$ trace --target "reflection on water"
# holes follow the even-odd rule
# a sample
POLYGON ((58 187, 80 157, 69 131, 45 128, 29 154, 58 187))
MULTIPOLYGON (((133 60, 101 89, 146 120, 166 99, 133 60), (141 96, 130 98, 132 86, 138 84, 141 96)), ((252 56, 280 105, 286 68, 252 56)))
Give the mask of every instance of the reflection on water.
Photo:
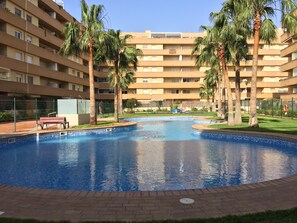
POLYGON ((11 147, 0 151, 0 171, 5 174, 0 174, 0 184, 8 184, 41 188, 105 191, 128 191, 161 190, 204 188, 243 184, 274 179, 297 173, 297 152, 296 147, 284 148, 275 148, 259 144, 201 139, 199 135, 193 133, 191 127, 192 121, 175 122, 167 121, 141 122, 138 129, 125 132, 109 133, 103 135, 76 137, 66 137, 62 139, 47 141, 40 141, 36 144, 28 143, 18 148, 11 147))

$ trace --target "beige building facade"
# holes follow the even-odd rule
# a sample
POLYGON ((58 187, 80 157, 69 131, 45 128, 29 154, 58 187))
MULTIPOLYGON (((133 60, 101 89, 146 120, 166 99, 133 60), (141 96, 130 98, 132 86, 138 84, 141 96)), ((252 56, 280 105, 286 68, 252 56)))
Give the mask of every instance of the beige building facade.
MULTIPOLYGON (((87 57, 62 57, 58 52, 63 42, 63 28, 65 23, 76 20, 64 10, 62 5, 52 0, 0 0, 0 96, 20 96, 58 98, 89 98, 88 66, 87 57)), ((200 101, 199 89, 203 83, 203 78, 208 67, 196 68, 194 59, 191 54, 195 38, 204 35, 203 33, 167 33, 146 31, 139 33, 130 33, 133 37, 128 43, 144 51, 142 56, 139 60, 138 70, 135 74, 135 81, 123 95, 123 99, 135 98, 145 103, 155 101, 178 101, 183 102, 200 101)), ((296 49, 296 43, 287 48, 289 42, 281 39, 282 31, 278 29, 278 39, 269 46, 263 43, 260 44, 257 90, 258 99, 277 97, 281 94, 294 93, 297 88, 290 84, 296 79, 286 79, 294 75, 297 65, 292 58, 296 49)), ((113 100, 113 94, 108 82, 108 66, 95 67, 95 90, 96 100, 113 100)), ((252 64, 251 60, 241 61, 241 95, 243 100, 249 98, 252 64)), ((235 72, 231 63, 228 67, 232 88, 234 91, 235 72)), ((252 41, 249 41, 250 58, 252 54, 252 41)))
MULTIPOLYGON (((135 76, 136 80, 129 88, 127 94, 123 96, 124 99, 133 98, 143 101, 152 100, 176 100, 183 101, 200 100, 199 89, 202 85, 205 72, 210 67, 200 67, 198 70, 195 66, 195 58, 191 58, 191 52, 194 46, 194 42, 196 37, 205 35, 201 33, 156 33, 149 31, 141 33, 130 33, 133 37, 129 43, 143 51, 143 56, 140 60, 138 69, 135 76)), ((287 63, 287 57, 281 57, 280 52, 288 45, 281 42, 282 31, 277 29, 278 37, 270 46, 264 43, 260 43, 257 90, 257 97, 260 99, 276 97, 280 94, 287 93, 288 89, 281 84, 281 80, 287 78, 288 72, 282 72, 280 68, 283 64, 287 63)), ((249 39, 249 60, 241 61, 241 95, 242 99, 248 99, 250 92, 250 86, 252 66, 253 41, 249 39)), ((229 63, 228 68, 232 89, 234 92, 235 84, 235 74, 233 65, 229 63)), ((233 91, 233 98, 236 98, 233 91)))
POLYGON ((286 87, 289 89, 288 90, 287 94, 281 95, 281 99, 287 100, 296 99, 297 93, 297 36, 288 35, 287 33, 286 33, 282 35, 282 42, 283 42, 289 45, 281 51, 281 55, 282 57, 286 57, 289 61, 281 66, 281 71, 284 72, 288 73, 288 77, 281 81, 281 85, 286 87))

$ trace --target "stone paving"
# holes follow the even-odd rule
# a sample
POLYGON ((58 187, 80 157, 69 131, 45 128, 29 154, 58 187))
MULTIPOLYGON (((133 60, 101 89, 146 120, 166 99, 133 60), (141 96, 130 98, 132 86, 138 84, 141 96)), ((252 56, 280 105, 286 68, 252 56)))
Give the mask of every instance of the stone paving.
MULTIPOLYGON (((297 174, 286 178, 260 183, 209 189, 181 190, 177 191, 157 191, 135 192, 98 192, 76 191, 67 191, 27 188, 1 185, 0 188, 0 222, 2 217, 29 218, 44 220, 69 220, 74 222, 83 221, 107 220, 138 221, 149 220, 172 219, 180 220, 180 219, 203 218, 216 217, 228 215, 239 215, 260 212, 270 210, 276 210, 287 209, 297 207, 297 174), (189 198, 194 199, 195 203, 187 205, 180 203, 180 198, 189 198)), ((2 124, 0 124, 0 136, 14 134, 16 134, 11 132, 5 132, 2 124)), ((25 134, 29 131, 18 131, 17 134, 25 134)))

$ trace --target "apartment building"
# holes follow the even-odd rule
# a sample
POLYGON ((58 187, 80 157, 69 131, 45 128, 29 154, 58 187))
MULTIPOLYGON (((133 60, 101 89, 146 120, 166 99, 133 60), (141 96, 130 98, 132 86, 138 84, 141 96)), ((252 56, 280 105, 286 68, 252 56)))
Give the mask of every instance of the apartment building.
MULTIPOLYGON (((200 100, 199 89, 203 83, 203 78, 208 67, 204 67, 196 68, 194 58, 191 57, 191 52, 193 48, 195 38, 204 35, 203 33, 156 33, 149 31, 142 33, 128 33, 135 37, 128 43, 143 50, 143 56, 140 60, 138 70, 135 76, 136 82, 130 86, 127 94, 123 96, 124 99, 135 98, 144 102, 161 100, 166 101, 178 100, 183 102, 200 100)), ((281 72, 280 68, 282 64, 287 63, 287 58, 281 58, 280 51, 286 47, 286 43, 281 43, 282 30, 277 30, 278 34, 277 40, 269 46, 264 43, 260 43, 257 91, 257 97, 260 99, 276 97, 280 94, 289 91, 282 86, 279 81, 289 76, 287 72, 281 72)), ((242 79, 241 90, 241 97, 249 99, 252 64, 253 42, 249 39, 249 60, 241 61, 241 75, 242 79)), ((231 84, 233 91, 235 87, 235 74, 233 65, 229 63, 228 68, 231 84)), ((234 93, 232 98, 236 99, 234 93)))
MULTIPOLYGON (((63 32, 64 24, 69 21, 74 21, 74 18, 63 9, 63 0, 0 0, 0 95, 5 96, 22 96, 54 98, 89 98, 89 87, 87 58, 74 56, 65 58, 58 54, 59 49, 63 42, 63 32)), ((100 73, 95 70, 95 81, 96 99, 99 99, 99 95, 100 89, 106 87, 106 83, 100 84, 100 73)), ((105 94, 100 96, 100 99, 112 99, 112 95, 105 94)))
MULTIPOLYGON (((65 22, 74 21, 73 17, 63 9, 63 0, 0 0, 0 96, 22 96, 56 98, 89 98, 88 66, 87 57, 73 57, 65 58, 58 54, 59 49, 63 42, 63 29, 65 22)), ((195 38, 204 35, 203 33, 167 33, 146 31, 141 33, 130 33, 133 37, 128 43, 143 50, 143 57, 140 58, 138 70, 135 75, 135 81, 123 95, 123 99, 135 98, 145 103, 156 101, 171 101, 192 102, 201 100, 199 94, 199 89, 203 83, 203 78, 208 67, 196 68, 191 54, 195 38)), ((278 39, 269 46, 261 42, 259 56, 258 79, 257 87, 258 87, 257 97, 261 99, 276 97, 293 89, 284 84, 282 80, 288 77, 289 69, 283 67, 281 72, 280 67, 289 61, 285 49, 287 43, 281 41, 282 30, 278 30, 278 39)), ((95 91, 97 100, 113 100, 113 94, 108 82, 108 66, 95 67, 95 91)), ((242 99, 249 98, 252 60, 241 61, 242 93, 242 99)), ((231 63, 228 67, 232 87, 234 91, 235 72, 231 63)), ((250 47, 250 57, 252 54, 252 41, 249 41, 250 47)))
POLYGON ((282 57, 286 57, 289 61, 281 66, 281 71, 288 73, 288 77, 281 81, 281 85, 284 87, 288 88, 288 90, 287 94, 285 94, 281 95, 281 98, 285 100, 290 100, 293 98, 297 99, 296 98, 297 92, 297 36, 288 35, 287 33, 284 33, 281 38, 283 42, 288 44, 288 46, 281 51, 281 55, 282 57))

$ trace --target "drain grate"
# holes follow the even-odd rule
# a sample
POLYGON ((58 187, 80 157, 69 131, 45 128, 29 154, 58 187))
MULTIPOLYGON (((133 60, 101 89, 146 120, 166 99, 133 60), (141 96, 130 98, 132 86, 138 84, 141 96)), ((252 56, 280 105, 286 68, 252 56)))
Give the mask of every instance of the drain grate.
POLYGON ((179 200, 181 202, 179 203, 186 204, 186 205, 193 204, 195 202, 194 199, 188 198, 183 198, 179 200))

